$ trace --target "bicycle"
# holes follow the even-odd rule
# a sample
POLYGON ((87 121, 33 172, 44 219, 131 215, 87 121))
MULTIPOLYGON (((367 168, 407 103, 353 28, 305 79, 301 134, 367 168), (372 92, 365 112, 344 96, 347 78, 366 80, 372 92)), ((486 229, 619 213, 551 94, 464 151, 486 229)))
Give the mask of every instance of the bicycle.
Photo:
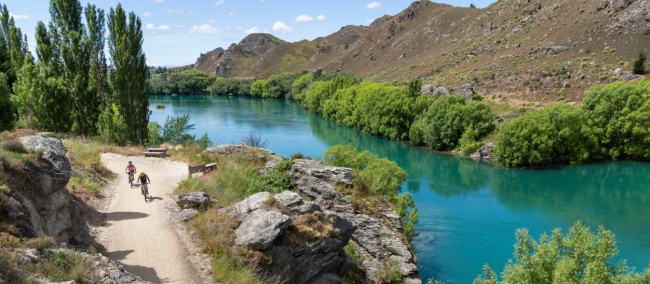
POLYGON ((128 174, 128 180, 131 188, 133 188, 133 186, 134 176, 135 172, 126 172, 126 171, 124 172, 128 174))
POLYGON ((141 183, 140 185, 141 189, 141 193, 144 197, 145 202, 147 202, 147 199, 152 199, 150 200, 154 199, 149 195, 148 186, 149 183, 141 183))

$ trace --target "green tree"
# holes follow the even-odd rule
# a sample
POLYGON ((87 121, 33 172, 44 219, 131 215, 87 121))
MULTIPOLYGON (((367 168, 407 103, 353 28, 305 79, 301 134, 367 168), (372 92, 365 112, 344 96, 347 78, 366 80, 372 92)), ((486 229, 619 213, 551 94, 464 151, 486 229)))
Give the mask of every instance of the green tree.
POLYGON ((410 97, 416 97, 420 95, 421 93, 421 89, 422 83, 420 78, 419 77, 411 81, 407 84, 407 92, 410 97))
POLYGON ((502 274, 503 281, 499 281, 495 272, 486 264, 483 269, 483 275, 476 278, 473 284, 524 283, 536 283, 541 284, 550 283, 650 283, 650 268, 639 274, 626 266, 624 261, 612 264, 611 260, 618 252, 614 234, 600 226, 596 235, 578 221, 569 230, 568 234, 563 235, 560 229, 556 227, 551 236, 541 234, 539 241, 535 241, 529 234, 527 229, 518 229, 516 233, 517 242, 515 246, 514 259, 508 262, 502 274))
POLYGON ((187 140, 194 140, 194 137, 187 133, 190 130, 194 129, 195 125, 190 123, 190 117, 189 113, 182 116, 177 116, 167 117, 166 121, 162 129, 162 137, 163 141, 172 143, 173 144, 179 144, 187 140))
POLYGON ((587 126, 587 120, 584 113, 581 109, 564 104, 558 104, 547 108, 531 112, 510 122, 504 124, 499 130, 494 153, 498 161, 508 166, 536 166, 563 163, 577 164, 586 161, 590 156, 591 150, 596 147, 596 138, 591 127, 587 126))
MULTIPOLYGON (((97 110, 103 109, 109 105, 110 91, 108 81, 108 68, 105 53, 105 15, 104 10, 98 8, 94 5, 88 4, 84 11, 88 29, 87 35, 84 39, 86 44, 90 59, 90 68, 89 73, 88 93, 94 95, 93 102, 95 104, 99 103, 97 110)), ((92 106, 87 109, 91 110, 92 106)))
POLYGON ((644 52, 640 52, 638 57, 633 63, 633 73, 638 74, 645 74, 646 72, 645 65, 646 59, 646 55, 644 52))
POLYGON ((113 92, 113 99, 123 117, 128 129, 128 136, 130 141, 136 144, 143 144, 147 139, 148 131, 147 127, 149 118, 148 102, 149 88, 147 79, 148 73, 145 54, 142 49, 143 38, 141 22, 134 12, 129 13, 127 23, 127 15, 119 3, 115 9, 111 8, 108 19, 108 27, 109 33, 108 42, 109 54, 113 70, 110 73, 110 82, 113 92))
MULTIPOLYGON (((493 114, 489 106, 481 101, 468 101, 458 95, 448 95, 436 99, 430 102, 428 109, 425 112, 415 119, 409 130, 409 137, 414 145, 425 144, 437 150, 448 150, 453 149, 457 146, 462 135, 470 128, 479 133, 473 136, 477 139, 486 135, 494 130, 493 114)), ((419 108, 418 103, 426 106, 425 101, 416 102, 414 108, 419 108)))
POLYGON ((592 86, 585 96, 582 107, 584 111, 590 127, 592 127, 598 143, 594 153, 599 158, 622 159, 650 159, 650 115, 650 81, 644 80, 638 82, 617 82, 605 85, 592 86))
POLYGON ((0 131, 9 130, 14 129, 15 114, 16 112, 14 104, 10 99, 10 92, 9 87, 7 83, 7 75, 0 71, 0 131))

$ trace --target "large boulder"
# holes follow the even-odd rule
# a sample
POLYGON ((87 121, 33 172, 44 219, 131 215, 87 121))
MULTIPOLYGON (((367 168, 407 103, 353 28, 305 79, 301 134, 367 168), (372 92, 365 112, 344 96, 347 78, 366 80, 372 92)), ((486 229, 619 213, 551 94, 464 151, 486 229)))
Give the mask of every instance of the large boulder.
POLYGON ((207 207, 217 203, 217 200, 213 198, 205 192, 193 192, 191 193, 179 194, 177 198, 177 203, 180 208, 185 209, 193 208, 194 209, 203 209, 207 207))
POLYGON ((260 251, 268 249, 278 237, 291 224, 292 220, 291 218, 277 211, 269 211, 261 209, 252 212, 245 217, 242 222, 236 230, 236 244, 254 249, 260 251))
POLYGON ((460 95, 466 99, 467 100, 471 100, 473 97, 475 93, 471 85, 469 84, 463 84, 460 88, 456 90, 456 93, 460 95))
POLYGON ((241 222, 235 230, 236 238, 236 244, 262 252, 272 260, 258 264, 261 271, 271 279, 275 279, 283 283, 343 283, 342 277, 353 266, 348 258, 344 257, 343 248, 348 242, 356 227, 350 222, 334 212, 323 210, 316 202, 303 200, 301 196, 294 192, 286 191, 275 195, 265 192, 256 194, 235 205, 220 210, 241 222), (316 237, 311 237, 304 231, 320 235, 316 237))
POLYGON ((381 283, 382 273, 388 270, 386 264, 395 263, 402 274, 405 283, 421 283, 419 271, 406 242, 403 237, 401 223, 398 215, 394 210, 384 209, 380 217, 361 213, 355 210, 349 197, 336 191, 337 187, 352 185, 353 173, 351 169, 338 167, 327 166, 313 160, 295 160, 291 170, 291 182, 299 191, 301 195, 317 202, 322 207, 335 212, 343 220, 349 221, 357 229, 353 231, 350 241, 354 243, 357 248, 357 256, 361 263, 359 265, 364 268, 368 283, 381 283))
POLYGON ((32 227, 38 234, 50 236, 58 242, 80 247, 88 247, 92 240, 80 206, 68 192, 65 187, 71 176, 72 171, 70 161, 64 156, 68 151, 59 139, 42 137, 38 135, 24 137, 20 139, 27 149, 39 152, 41 157, 35 163, 28 166, 24 173, 18 173, 18 178, 25 180, 24 184, 12 192, 13 197, 24 207, 32 227))

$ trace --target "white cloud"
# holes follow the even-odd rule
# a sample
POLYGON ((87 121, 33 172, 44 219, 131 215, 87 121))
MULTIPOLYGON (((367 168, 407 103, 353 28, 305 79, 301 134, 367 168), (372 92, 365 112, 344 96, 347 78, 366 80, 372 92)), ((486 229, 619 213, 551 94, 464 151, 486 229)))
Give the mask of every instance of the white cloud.
POLYGON ((215 4, 215 6, 219 6, 224 4, 224 0, 217 0, 215 4))
POLYGON ((167 12, 171 14, 184 14, 186 13, 191 14, 191 11, 186 11, 183 9, 176 10, 174 9, 168 9, 167 12))
POLYGON ((368 4, 367 7, 369 9, 377 8, 377 7, 381 6, 381 3, 379 2, 372 2, 368 4))
POLYGON ((272 26, 273 31, 285 33, 289 32, 293 32, 296 30, 280 21, 278 21, 274 23, 273 28, 272 26))
POLYGON ((147 23, 146 25, 146 29, 153 30, 166 30, 170 29, 170 27, 166 25, 162 25, 156 26, 151 23, 147 23))
POLYGON ((27 15, 18 15, 10 13, 9 15, 14 18, 14 20, 28 19, 31 18, 27 15))
POLYGON ((147 17, 151 15, 151 12, 146 11, 143 13, 143 17, 147 17))
POLYGON ((256 33, 260 33, 262 32, 260 28, 256 27, 252 27, 248 29, 244 32, 247 34, 256 33))
POLYGON ((320 15, 316 17, 316 20, 321 21, 325 20, 326 18, 324 15, 320 15))
POLYGON ((191 28, 189 32, 192 33, 196 33, 215 34, 224 32, 223 28, 214 27, 208 24, 203 24, 196 26, 196 25, 191 28))
POLYGON ((229 12, 228 14, 229 16, 233 16, 236 14, 233 12, 229 12))
POLYGON ((308 22, 313 21, 313 18, 309 16, 305 15, 298 15, 300 16, 296 17, 295 22, 308 22))

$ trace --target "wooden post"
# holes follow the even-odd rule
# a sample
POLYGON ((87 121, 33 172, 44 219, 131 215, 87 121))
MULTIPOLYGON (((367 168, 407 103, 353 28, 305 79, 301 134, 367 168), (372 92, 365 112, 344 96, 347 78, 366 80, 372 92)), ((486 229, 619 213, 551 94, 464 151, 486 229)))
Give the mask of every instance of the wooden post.
POLYGON ((192 166, 190 165, 188 165, 188 173, 190 179, 192 175, 192 166))
POLYGON ((204 162, 202 163, 203 167, 202 168, 204 176, 206 173, 206 165, 205 167, 206 163, 204 162))

